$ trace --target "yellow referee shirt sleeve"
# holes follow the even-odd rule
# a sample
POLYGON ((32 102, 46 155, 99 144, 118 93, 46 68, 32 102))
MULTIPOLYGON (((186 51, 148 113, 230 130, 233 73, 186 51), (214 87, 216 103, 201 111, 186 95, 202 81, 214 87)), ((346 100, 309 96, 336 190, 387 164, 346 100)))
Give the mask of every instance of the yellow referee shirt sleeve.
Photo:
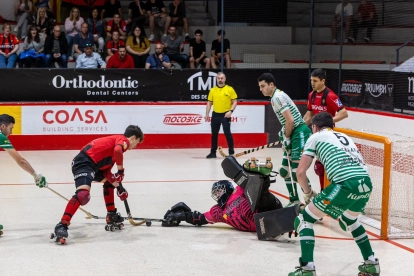
POLYGON ((237 95, 234 89, 232 88, 234 87, 229 87, 229 91, 228 91, 230 99, 233 100, 237 99, 237 95))
POLYGON ((208 97, 208 101, 209 101, 213 102, 213 93, 212 92, 214 88, 212 88, 209 92, 208 97))

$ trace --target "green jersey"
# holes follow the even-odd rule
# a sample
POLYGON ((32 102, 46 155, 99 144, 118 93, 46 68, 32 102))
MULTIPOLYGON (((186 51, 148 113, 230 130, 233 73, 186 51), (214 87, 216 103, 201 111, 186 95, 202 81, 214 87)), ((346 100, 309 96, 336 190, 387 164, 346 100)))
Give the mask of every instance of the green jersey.
POLYGON ((288 95, 284 92, 278 89, 276 89, 273 94, 271 98, 271 101, 273 109, 279 121, 285 130, 286 120, 283 115, 283 114, 286 110, 290 110, 291 115, 292 114, 294 121, 294 127, 296 127, 301 124, 305 123, 297 107, 288 95))
POLYGON ((7 149, 12 149, 13 147, 13 146, 7 137, 0 132, 0 148, 7 149))
POLYGON ((342 133, 334 131, 328 128, 313 134, 306 142, 303 154, 308 156, 317 157, 325 167, 328 178, 331 182, 339 183, 355 177, 369 177, 368 173, 368 169, 364 162, 363 157, 351 138, 342 133))

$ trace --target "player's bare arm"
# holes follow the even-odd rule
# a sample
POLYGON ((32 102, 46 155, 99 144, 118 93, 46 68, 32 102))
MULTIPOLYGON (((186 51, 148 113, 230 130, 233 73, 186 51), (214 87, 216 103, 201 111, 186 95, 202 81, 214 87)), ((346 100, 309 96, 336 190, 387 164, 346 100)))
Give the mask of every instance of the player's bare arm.
POLYGON ((205 117, 205 122, 207 122, 209 118, 210 111, 213 103, 210 101, 208 101, 206 107, 206 113, 204 119, 205 117))
POLYGON ((342 109, 336 113, 336 114, 333 118, 334 123, 338 122, 348 117, 348 113, 346 109, 344 108, 342 109))
POLYGON ((289 109, 288 109, 282 113, 286 121, 285 130, 285 134, 286 138, 290 138, 294 128, 294 119, 289 109))
POLYGON ((313 157, 304 154, 301 158, 297 169, 296 174, 298 181, 299 184, 303 190, 303 192, 307 194, 311 192, 311 189, 308 183, 308 179, 306 173, 313 161, 313 157))
POLYGON ((27 160, 22 157, 14 148, 10 149, 5 149, 5 150, 16 162, 21 168, 27 172, 32 175, 35 174, 35 171, 27 160))
POLYGON ((303 121, 304 119, 306 125, 309 125, 314 115, 313 111, 308 110, 305 114, 303 118, 303 121))
POLYGON ((235 99, 231 101, 232 104, 231 111, 228 111, 225 115, 226 118, 230 118, 235 109, 237 105, 237 100, 235 99))

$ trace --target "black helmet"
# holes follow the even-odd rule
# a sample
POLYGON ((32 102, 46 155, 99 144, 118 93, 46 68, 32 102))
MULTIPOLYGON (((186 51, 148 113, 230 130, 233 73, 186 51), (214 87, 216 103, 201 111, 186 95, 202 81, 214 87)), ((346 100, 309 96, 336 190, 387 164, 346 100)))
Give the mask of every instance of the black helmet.
POLYGON ((225 205, 230 196, 234 191, 235 188, 233 186, 228 180, 221 180, 217 182, 216 182, 212 185, 212 189, 211 194, 212 198, 222 207, 225 205))

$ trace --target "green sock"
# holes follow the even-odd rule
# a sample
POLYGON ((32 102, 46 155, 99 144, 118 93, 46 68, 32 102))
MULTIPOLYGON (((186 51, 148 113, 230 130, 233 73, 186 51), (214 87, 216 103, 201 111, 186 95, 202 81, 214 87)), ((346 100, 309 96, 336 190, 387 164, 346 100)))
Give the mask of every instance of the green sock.
POLYGON ((303 228, 299 233, 301 249, 302 254, 301 259, 302 257, 302 262, 306 263, 309 262, 314 262, 314 256, 313 256, 315 244, 315 238, 314 234, 313 225, 316 220, 307 213, 305 208, 302 212, 304 222, 312 226, 309 228, 303 228))
POLYGON ((292 178, 285 178, 285 182, 287 189, 289 193, 289 198, 290 202, 297 200, 299 200, 297 191, 297 187, 296 183, 293 183, 291 179, 292 178), (293 189, 295 189, 295 196, 293 196, 293 189))
MULTIPOLYGON (((358 222, 356 222, 360 225, 355 229, 351 233, 355 241, 359 248, 364 259, 365 260, 367 260, 369 256, 373 256, 373 251, 367 234, 366 233, 365 228, 358 222)), ((346 217, 342 216, 342 220, 346 221, 348 220, 346 217)))

